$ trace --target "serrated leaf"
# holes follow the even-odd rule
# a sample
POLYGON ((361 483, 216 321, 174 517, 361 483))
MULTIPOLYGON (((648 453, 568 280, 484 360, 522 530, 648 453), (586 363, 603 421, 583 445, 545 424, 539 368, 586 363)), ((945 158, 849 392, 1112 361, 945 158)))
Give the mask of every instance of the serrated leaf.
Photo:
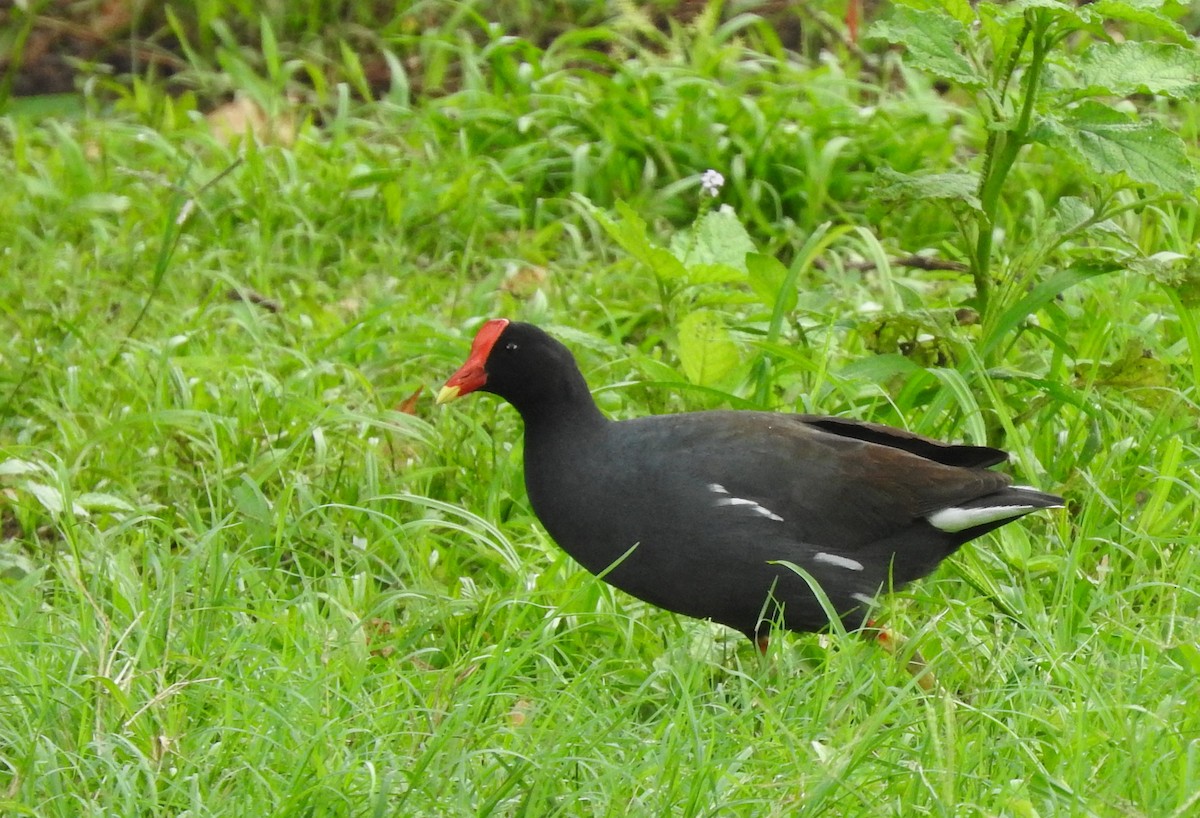
POLYGON ((707 386, 715 385, 732 372, 739 362, 738 349, 720 318, 710 311, 701 310, 690 313, 681 320, 678 327, 680 360, 685 375, 691 383, 707 386))
POLYGON ((1091 5, 1080 7, 1080 13, 1086 18, 1098 18, 1100 24, 1110 21, 1119 21, 1137 24, 1144 32, 1143 37, 1153 34, 1166 37, 1179 44, 1186 45, 1191 42, 1190 36, 1185 28, 1161 13, 1162 0, 1099 0, 1091 5))
MULTIPOLYGON (((1085 234, 1103 234, 1118 243, 1126 245, 1129 249, 1136 250, 1136 244, 1122 227, 1110 219, 1104 219, 1094 223, 1089 223, 1095 215, 1095 209, 1081 198, 1072 196, 1064 196, 1057 201, 1053 209, 1053 222, 1052 229, 1059 234, 1068 235, 1085 228, 1085 234)), ((1110 251, 1117 252, 1117 247, 1108 247, 1110 251)))
POLYGON ((700 265, 721 265, 745 272, 745 255, 756 251, 753 241, 732 210, 722 209, 708 212, 687 231, 674 235, 671 244, 671 249, 678 259, 687 266, 700 265))
POLYGON ((1200 298, 1200 260, 1183 254, 1167 251, 1162 251, 1151 255, 1138 257, 1128 263, 1128 269, 1151 278, 1161 284, 1175 289, 1187 306, 1193 306, 1200 298))
POLYGON ((965 41, 969 34, 963 23, 943 13, 935 11, 924 11, 898 6, 888 19, 879 21, 872 25, 867 34, 867 38, 876 38, 906 46, 909 64, 928 73, 960 84, 968 88, 983 87, 986 78, 958 51, 958 43, 965 41))
POLYGON ((937 199, 958 201, 975 210, 981 210, 981 203, 977 196, 978 178, 975 174, 964 172, 937 173, 917 175, 904 174, 885 166, 876 171, 876 194, 884 201, 907 201, 937 199))
POLYGON ((1177 99, 1195 99, 1200 93, 1200 53, 1191 48, 1184 48, 1174 44, 1131 41, 1117 44, 1094 43, 1084 52, 1079 61, 1081 82, 1088 92, 1126 96, 1138 93, 1155 94, 1177 99))
POLYGON ((1121 244, 1130 250, 1137 251, 1138 245, 1125 228, 1111 219, 1105 219, 1090 226, 1088 232, 1092 234, 1102 234, 1115 243, 1110 248, 1114 253, 1117 249, 1116 244, 1121 244))
POLYGON ((1124 173, 1135 182, 1149 184, 1180 193, 1191 193, 1197 185, 1196 175, 1189 161, 1183 141, 1179 137, 1156 122, 1135 120, 1109 107, 1090 101, 1080 105, 1063 118, 1048 116, 1043 118, 1031 135, 1034 140, 1050 146, 1073 157, 1098 174, 1124 173))
POLYGON ((1055 204, 1053 210, 1057 226, 1057 231, 1061 233, 1070 233, 1083 227, 1095 214, 1094 209, 1081 198, 1072 196, 1063 196, 1055 204))
POLYGON ((773 310, 778 300, 783 299, 783 314, 792 313, 798 302, 798 293, 794 285, 786 291, 781 291, 788 275, 788 270, 776 257, 754 253, 746 256, 749 284, 755 293, 767 307, 773 310))

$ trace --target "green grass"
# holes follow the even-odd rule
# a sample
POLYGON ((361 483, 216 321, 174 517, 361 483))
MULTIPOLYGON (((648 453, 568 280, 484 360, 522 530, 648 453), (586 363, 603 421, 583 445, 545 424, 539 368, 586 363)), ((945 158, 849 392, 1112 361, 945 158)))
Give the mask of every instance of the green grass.
MULTIPOLYGON (((873 169, 944 169, 969 159, 981 125, 915 77, 873 86, 842 65, 790 60, 752 20, 712 34, 678 31, 650 51, 617 23, 556 41, 484 39, 465 17, 422 46, 446 49, 460 81, 439 95, 398 90, 370 104, 330 87, 285 99, 315 61, 276 71, 232 50, 193 66, 195 88, 238 88, 296 125, 290 144, 225 143, 208 132, 194 95, 171 97, 155 79, 127 83, 114 101, 88 96, 73 117, 12 114, 0 120, 0 597, 0 814, 50 816, 730 815, 1189 816, 1200 806, 1200 505, 1197 367, 1200 327, 1190 286, 1135 267, 1053 288, 1057 269, 1097 248, 1065 246, 1008 303, 1043 293, 1032 310, 979 326, 952 318, 972 290, 969 275, 854 263, 932 248, 954 257, 954 217, 931 204, 896 210, 870 198, 873 169), (644 606, 584 573, 540 530, 524 496, 516 413, 485 396, 434 409, 431 395, 462 360, 479 319, 501 315, 541 322, 573 346, 602 406, 616 417, 735 404, 850 414, 968 441, 1001 440, 1020 480, 1066 494, 1068 509, 1027 519, 966 548, 931 578, 889 600, 881 616, 929 660, 943 691, 924 694, 896 659, 855 637, 777 636, 765 661, 741 637, 644 606), (797 302, 769 341, 772 311, 741 286, 701 284, 662 298, 652 273, 620 251, 578 196, 611 213, 616 198, 631 202, 663 244, 699 211, 698 175, 711 166, 730 179, 723 194, 760 247, 790 264, 823 222, 833 223, 817 265, 799 269, 797 302), (730 380, 701 388, 683 380, 675 326, 695 304, 720 314, 743 356, 730 380), (277 300, 279 313, 229 296, 230 290, 277 300), (974 357, 983 342, 997 349, 986 369, 974 357), (398 409, 421 386, 414 415, 398 409)), ((1052 202, 1077 190, 1072 168, 1031 150, 1005 197, 1014 229, 996 240, 998 259, 1018 270, 1052 202)), ((1200 225, 1194 200, 1119 215, 1108 240, 1195 258, 1200 225)), ((1171 124, 1194 144, 1200 108, 1178 105, 1171 124)), ((300 14, 283 34, 301 39, 317 24, 300 14)))

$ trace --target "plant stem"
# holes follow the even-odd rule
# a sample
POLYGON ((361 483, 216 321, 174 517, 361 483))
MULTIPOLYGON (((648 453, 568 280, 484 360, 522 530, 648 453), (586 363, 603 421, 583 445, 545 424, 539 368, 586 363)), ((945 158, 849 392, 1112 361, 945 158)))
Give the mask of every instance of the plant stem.
POLYGON ((1018 57, 1031 33, 1033 37, 1033 49, 1024 87, 1021 109, 1015 125, 1005 132, 994 131, 989 135, 980 183, 979 194, 983 216, 977 235, 972 268, 977 296, 978 310, 986 319, 991 293, 991 252, 1003 185, 1021 149, 1028 141, 1029 127, 1040 81, 1041 74, 1049 44, 1046 36, 1048 25, 1045 16, 1030 12, 1012 53, 1007 67, 1003 93, 1007 92, 1008 80, 1015 68, 1018 57))

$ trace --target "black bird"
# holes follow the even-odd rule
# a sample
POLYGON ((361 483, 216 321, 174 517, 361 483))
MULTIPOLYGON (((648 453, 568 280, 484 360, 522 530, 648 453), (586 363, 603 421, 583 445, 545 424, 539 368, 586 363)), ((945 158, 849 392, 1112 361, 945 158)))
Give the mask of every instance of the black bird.
POLYGON ((794 631, 822 631, 831 621, 804 577, 783 562, 799 567, 818 583, 847 629, 861 629, 878 593, 922 578, 966 542, 1035 510, 1062 506, 1061 497, 1013 484, 1007 475, 987 469, 1007 459, 1007 453, 990 447, 948 444, 883 425, 833 417, 752 411, 705 411, 613 421, 600 412, 569 349, 534 325, 494 318, 479 329, 467 359, 438 395, 438 404, 478 390, 494 393, 514 405, 525 423, 525 482, 533 509, 553 539, 585 568, 622 590, 659 607, 736 628, 764 649, 772 622, 794 631))

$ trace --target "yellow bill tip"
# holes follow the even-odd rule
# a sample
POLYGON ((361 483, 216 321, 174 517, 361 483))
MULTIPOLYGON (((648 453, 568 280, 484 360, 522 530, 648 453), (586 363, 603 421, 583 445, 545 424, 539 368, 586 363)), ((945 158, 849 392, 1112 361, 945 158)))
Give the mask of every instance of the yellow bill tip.
POLYGON ((445 385, 439 392, 435 400, 435 404, 440 405, 456 399, 460 393, 460 388, 457 386, 445 385))

